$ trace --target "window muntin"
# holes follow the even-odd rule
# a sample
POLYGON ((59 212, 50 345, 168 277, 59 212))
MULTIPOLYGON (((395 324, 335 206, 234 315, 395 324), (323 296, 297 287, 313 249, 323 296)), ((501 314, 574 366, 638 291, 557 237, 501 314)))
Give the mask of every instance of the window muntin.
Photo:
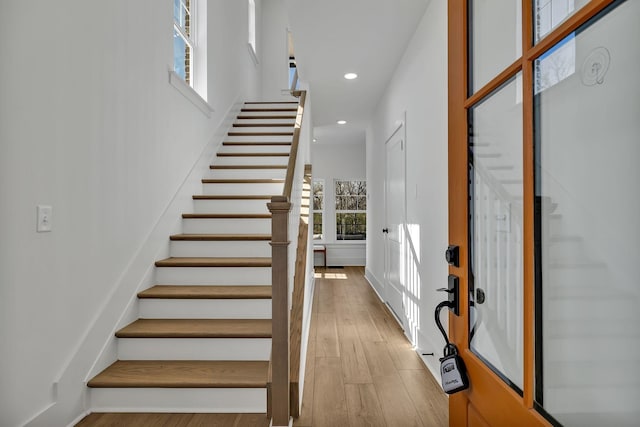
POLYGON ((351 181, 345 180, 335 180, 335 200, 336 222, 336 240, 366 240, 366 181, 355 180, 351 181))
POLYGON ((324 180, 315 180, 312 185, 313 191, 313 240, 324 240, 323 226, 324 206, 324 180))
POLYGON ((187 83, 192 86, 193 85, 192 72, 192 63, 194 43, 194 34, 193 23, 195 22, 193 6, 194 0, 174 0, 174 72, 182 78, 187 83))

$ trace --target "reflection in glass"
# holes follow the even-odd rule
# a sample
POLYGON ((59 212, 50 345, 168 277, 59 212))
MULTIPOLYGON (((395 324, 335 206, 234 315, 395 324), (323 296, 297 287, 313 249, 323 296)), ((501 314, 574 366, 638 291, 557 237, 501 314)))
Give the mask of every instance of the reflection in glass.
POLYGON ((534 34, 536 43, 540 40, 564 21, 570 16, 583 6, 589 2, 589 0, 534 0, 533 5, 534 9, 533 18, 534 16, 534 34))
MULTIPOLYGON (((638 79, 640 52, 637 43, 640 38, 640 1, 626 1, 571 35, 573 71, 554 83, 538 86, 535 105, 536 167, 536 232, 539 242, 536 248, 537 303, 540 315, 537 320, 537 369, 536 400, 552 416, 566 427, 636 426, 640 417, 639 403, 640 399, 640 281, 637 270, 640 257, 640 166, 640 86, 638 79)), ((555 61, 562 51, 567 39, 535 61, 535 76, 551 68, 548 63, 555 61)))
POLYGON ((521 24, 522 20, 521 7, 521 1, 490 0, 469 0, 471 26, 470 53, 470 81, 472 85, 470 92, 475 92, 487 83, 522 55, 521 24))
POLYGON ((470 229, 471 239, 471 283, 472 289, 470 315, 470 348, 504 378, 519 389, 523 389, 523 324, 522 313, 523 279, 522 260, 523 198, 522 137, 521 73, 486 99, 471 109, 469 118, 472 129, 469 145, 470 163, 469 167, 471 207, 470 229))

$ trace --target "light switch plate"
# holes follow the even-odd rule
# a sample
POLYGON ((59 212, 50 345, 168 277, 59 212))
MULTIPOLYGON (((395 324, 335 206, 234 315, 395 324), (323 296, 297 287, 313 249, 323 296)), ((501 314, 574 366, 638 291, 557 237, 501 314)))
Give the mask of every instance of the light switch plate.
POLYGON ((48 232, 52 231, 52 206, 44 205, 37 205, 37 232, 48 232))

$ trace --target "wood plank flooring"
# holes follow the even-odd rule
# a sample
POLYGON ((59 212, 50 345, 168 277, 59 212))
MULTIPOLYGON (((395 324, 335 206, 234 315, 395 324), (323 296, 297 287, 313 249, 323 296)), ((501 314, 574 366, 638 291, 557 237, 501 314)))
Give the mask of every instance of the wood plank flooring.
POLYGON ((303 401, 300 417, 294 421, 294 427, 358 427, 362 426, 399 427, 421 426, 426 427, 443 427, 448 425, 448 399, 415 352, 398 325, 367 283, 361 267, 347 267, 343 269, 317 269, 313 313, 308 348, 303 401))
MULTIPOLYGON (((362 267, 347 267, 343 269, 317 269, 316 274, 316 285, 306 365, 304 392, 301 414, 294 422, 294 427, 358 427, 363 426, 386 427, 443 427, 448 425, 448 402, 446 396, 413 350, 396 322, 365 281, 362 267)), ((81 427, 96 426, 102 427, 129 426, 174 426, 267 427, 269 423, 264 414, 91 414, 77 425, 81 427)))

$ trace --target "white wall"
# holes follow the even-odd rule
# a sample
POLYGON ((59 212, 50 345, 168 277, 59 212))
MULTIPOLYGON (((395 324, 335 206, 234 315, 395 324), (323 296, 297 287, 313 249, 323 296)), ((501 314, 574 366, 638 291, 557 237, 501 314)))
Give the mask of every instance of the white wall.
MULTIPOLYGON (((288 48, 287 29, 289 28, 288 21, 288 12, 285 0, 263 0, 262 22, 263 24, 263 45, 261 55, 261 59, 263 68, 262 79, 262 99, 267 101, 278 100, 289 100, 292 98, 286 93, 281 92, 289 87, 289 77, 288 48)), ((310 104, 308 97, 306 105, 310 104)), ((301 84, 300 89, 304 89, 301 84)))
MULTIPOLYGON (((171 220, 162 216, 201 154, 225 128, 224 118, 237 99, 258 97, 261 91, 260 66, 255 65, 248 54, 246 3, 235 0, 208 3, 208 101, 215 111, 209 118, 168 83, 168 70, 172 62, 172 4, 153 0, 94 2, 75 0, 46 1, 36 0, 29 2, 2 2, 0 9, 0 165, 0 383, 0 426, 17 426, 36 418, 40 425, 67 425, 84 409, 85 378, 130 298, 152 264, 155 255, 167 250, 167 234, 157 235, 157 230, 171 228, 171 220), (37 204, 53 205, 53 232, 35 233, 37 204)), ((188 194, 178 194, 181 203, 188 203, 188 194)))
MULTIPOLYGON (((366 247, 366 242, 352 241, 337 241, 336 236, 334 180, 366 180, 366 148, 363 134, 361 139, 355 139, 351 142, 343 144, 334 144, 328 141, 324 142, 313 143, 311 149, 314 180, 324 180, 324 209, 323 226, 324 240, 315 242, 323 244, 327 247, 327 266, 365 265, 366 247)), ((323 265, 322 255, 318 254, 315 257, 315 265, 323 265)))
MULTIPOLYGON (((368 234, 366 274, 378 293, 384 297, 384 239, 381 231, 384 226, 384 192, 385 142, 395 128, 397 120, 404 120, 406 111, 406 205, 408 233, 416 250, 416 256, 408 260, 412 281, 411 286, 417 289, 416 312, 407 315, 413 323, 407 333, 421 351, 441 354, 444 342, 436 328, 433 319, 434 306, 444 298, 434 290, 446 284, 448 268, 443 256, 448 237, 447 152, 447 17, 446 0, 432 0, 376 110, 366 135, 366 165, 369 197, 368 212, 368 234)), ((437 371, 438 359, 432 357, 425 359, 432 371, 437 371)))

